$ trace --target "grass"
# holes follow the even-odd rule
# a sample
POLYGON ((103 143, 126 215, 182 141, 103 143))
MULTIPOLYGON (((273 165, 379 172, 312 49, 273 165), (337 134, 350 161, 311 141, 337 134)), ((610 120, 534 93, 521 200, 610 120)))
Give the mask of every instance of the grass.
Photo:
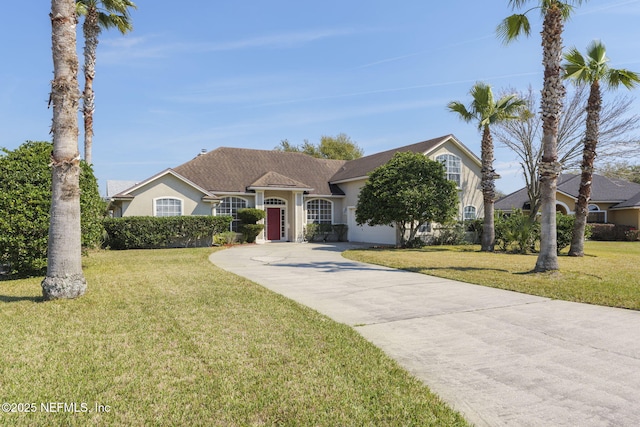
POLYGON ((248 425, 319 426, 378 426, 417 425, 463 426, 468 424, 422 384, 350 328, 235 275, 230 274, 207 262, 212 249, 184 249, 176 250, 96 252, 85 259, 85 273, 90 291, 78 300, 41 302, 40 278, 0 282, 0 401, 33 405, 31 413, 0 413, 0 425, 183 425, 244 426, 248 425), (48 414, 42 405, 59 410, 48 414), (67 403, 68 407, 53 405, 49 402, 67 403), (96 403, 104 411, 95 412, 96 403))
POLYGON ((560 271, 545 273, 532 273, 538 255, 523 255, 479 252, 479 246, 435 246, 412 250, 381 249, 371 250, 350 250, 343 255, 350 259, 481 285, 563 300, 640 310, 640 275, 637 270, 640 263, 640 242, 599 242, 587 241, 585 248, 586 256, 581 258, 560 255, 559 259, 560 271))

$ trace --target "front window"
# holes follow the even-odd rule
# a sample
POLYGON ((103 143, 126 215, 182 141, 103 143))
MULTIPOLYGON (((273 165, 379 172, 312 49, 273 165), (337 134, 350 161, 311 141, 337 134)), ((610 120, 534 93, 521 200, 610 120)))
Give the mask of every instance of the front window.
POLYGON ((315 199, 307 202, 307 224, 332 224, 332 202, 322 199, 315 199))
POLYGON ((440 162, 444 165, 447 178, 455 183, 457 187, 461 187, 461 159, 453 154, 444 154, 436 157, 436 161, 440 162))
POLYGON ((227 197, 222 199, 222 201, 216 208, 216 216, 232 216, 233 220, 231 224, 231 231, 238 231, 239 220, 237 214, 238 210, 242 209, 247 207, 247 201, 241 198, 235 197, 227 197))
POLYGON ((463 220, 475 220, 477 216, 476 209, 476 207, 472 206, 466 206, 464 207, 463 216, 463 220))
POLYGON ((155 216, 159 217, 178 216, 182 216, 182 200, 174 198, 160 198, 155 200, 155 216))
POLYGON ((592 204, 588 204, 588 215, 587 222, 592 223, 607 223, 607 215, 606 211, 602 211, 598 205, 592 204))

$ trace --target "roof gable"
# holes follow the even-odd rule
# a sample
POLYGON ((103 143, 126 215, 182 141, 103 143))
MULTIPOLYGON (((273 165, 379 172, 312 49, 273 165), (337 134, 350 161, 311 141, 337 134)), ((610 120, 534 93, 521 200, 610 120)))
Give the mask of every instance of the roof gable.
POLYGON ((132 193, 148 185, 149 185, 167 175, 170 175, 199 191, 203 193, 203 197, 209 200, 219 199, 216 196, 192 181, 181 175, 172 169, 165 169, 165 170, 119 193, 114 195, 112 199, 130 199, 134 197, 132 193))
POLYGON ((331 178, 331 182, 335 183, 363 178, 376 168, 385 164, 397 153, 402 152, 407 152, 422 153, 428 155, 447 142, 452 142, 465 153, 475 162, 479 165, 481 164, 480 160, 465 146, 452 135, 447 135, 442 137, 436 138, 405 146, 400 147, 349 161, 331 178))
POLYGON ((291 178, 282 175, 276 172, 270 171, 261 176, 260 178, 248 186, 249 189, 298 189, 308 191, 314 190, 307 185, 291 178))

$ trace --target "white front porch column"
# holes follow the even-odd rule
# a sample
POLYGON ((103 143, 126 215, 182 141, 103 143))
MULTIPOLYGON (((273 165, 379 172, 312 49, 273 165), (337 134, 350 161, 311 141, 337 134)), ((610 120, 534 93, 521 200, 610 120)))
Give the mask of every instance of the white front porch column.
POLYGON ((304 239, 304 227, 305 223, 304 208, 304 201, 303 192, 294 192, 295 205, 294 206, 293 237, 296 242, 302 242, 304 239))
MULTIPOLYGON (((255 203, 256 203, 255 208, 258 209, 263 210, 265 209, 264 200, 265 200, 264 195, 264 190, 256 190, 255 203)), ((256 243, 261 244, 266 243, 266 226, 256 238, 256 243)), ((265 224, 265 219, 263 219, 258 222, 260 224, 265 224)))

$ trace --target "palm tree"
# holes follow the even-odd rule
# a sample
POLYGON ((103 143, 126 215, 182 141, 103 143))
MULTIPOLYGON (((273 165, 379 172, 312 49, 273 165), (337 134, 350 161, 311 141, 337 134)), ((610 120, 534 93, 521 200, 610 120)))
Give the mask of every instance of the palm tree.
POLYGON ((102 29, 116 28, 123 34, 133 30, 128 8, 136 8, 135 4, 128 0, 76 0, 76 7, 77 15, 84 15, 83 32, 85 42, 84 51, 84 71, 85 85, 83 93, 84 139, 84 146, 85 160, 88 164, 92 164, 92 148, 94 101, 93 82, 95 75, 95 67, 98 38, 102 29))
MULTIPOLYGON (((565 20, 570 16, 574 5, 581 5, 584 0, 538 0, 538 7, 544 16, 542 34, 544 78, 541 100, 542 125, 543 129, 542 144, 543 152, 540 167, 541 215, 541 236, 540 251, 534 271, 539 272, 558 270, 556 215, 556 200, 557 178, 563 167, 558 161, 557 148, 559 118, 562 108, 565 89, 562 83, 561 69, 562 49, 562 36, 565 20)), ((522 34, 530 35, 531 25, 526 15, 528 11, 523 14, 515 14, 508 17, 497 27, 498 35, 506 42, 513 41, 522 34)), ((524 6, 530 0, 510 0, 509 4, 515 9, 524 6)))
POLYGON ((581 167, 581 180, 578 198, 575 209, 575 219, 571 245, 569 252, 569 256, 584 256, 584 238, 588 212, 594 163, 596 155, 596 148, 599 138, 600 115, 602 106, 601 81, 610 88, 614 89, 622 85, 630 89, 640 82, 640 77, 637 73, 624 69, 613 69, 608 66, 609 59, 606 55, 606 47, 599 41, 594 41, 587 47, 587 56, 585 57, 575 48, 570 49, 564 56, 567 63, 563 64, 566 79, 570 79, 577 85, 590 85, 590 92, 586 109, 586 126, 584 140, 583 157, 581 167))
POLYGON ((496 197, 495 188, 495 179, 500 178, 493 168, 494 152, 493 141, 490 126, 494 124, 508 120, 519 119, 518 113, 526 105, 525 101, 518 98, 514 95, 503 96, 496 102, 490 85, 479 82, 472 87, 470 94, 473 100, 468 108, 463 104, 457 101, 449 102, 448 110, 459 114, 461 119, 466 122, 477 121, 479 130, 482 131, 481 153, 482 169, 481 187, 483 192, 484 212, 483 231, 481 245, 481 250, 490 252, 494 251, 495 241, 494 212, 494 202, 496 197))
POLYGON ((75 0, 52 0, 51 12, 52 32, 52 45, 54 72, 50 101, 53 106, 53 122, 52 126, 53 150, 51 158, 52 174, 52 202, 50 210, 50 225, 49 229, 47 273, 41 284, 45 300, 61 298, 75 298, 85 293, 87 284, 82 271, 81 256, 81 234, 79 177, 80 171, 78 147, 78 132, 77 113, 79 100, 78 69, 78 60, 76 50, 76 25, 75 0))

